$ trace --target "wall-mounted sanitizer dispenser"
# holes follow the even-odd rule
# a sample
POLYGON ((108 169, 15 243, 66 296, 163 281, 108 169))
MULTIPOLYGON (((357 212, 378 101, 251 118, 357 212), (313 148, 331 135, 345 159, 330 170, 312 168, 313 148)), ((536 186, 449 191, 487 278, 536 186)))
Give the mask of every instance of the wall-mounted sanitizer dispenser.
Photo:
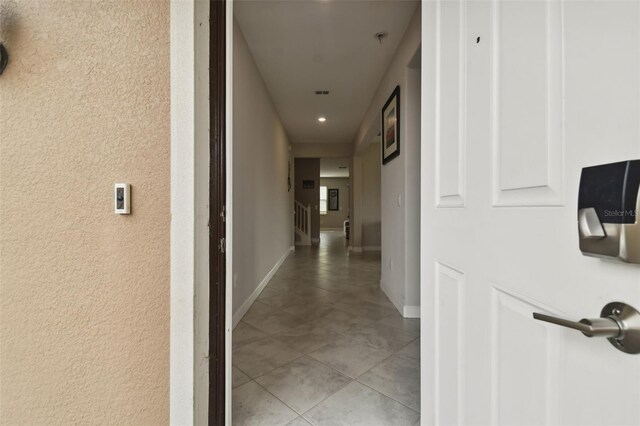
POLYGON ((614 259, 629 263, 640 263, 640 196, 640 160, 627 161, 583 168, 580 181, 578 205, 578 222, 580 245, 580 249, 584 255, 602 257, 614 259))

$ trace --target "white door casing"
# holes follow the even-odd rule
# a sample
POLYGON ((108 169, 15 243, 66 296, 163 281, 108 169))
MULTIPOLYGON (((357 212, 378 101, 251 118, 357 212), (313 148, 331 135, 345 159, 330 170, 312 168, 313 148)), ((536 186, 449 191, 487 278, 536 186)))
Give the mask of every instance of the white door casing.
POLYGON ((640 309, 640 266, 582 256, 578 248, 577 199, 580 172, 583 167, 640 158, 640 1, 497 1, 447 1, 423 3, 421 204, 422 424, 588 424, 611 425, 640 423, 640 356, 621 353, 603 338, 588 338, 575 331, 531 319, 534 311, 575 319, 599 316, 601 308, 610 301, 623 301, 640 309))

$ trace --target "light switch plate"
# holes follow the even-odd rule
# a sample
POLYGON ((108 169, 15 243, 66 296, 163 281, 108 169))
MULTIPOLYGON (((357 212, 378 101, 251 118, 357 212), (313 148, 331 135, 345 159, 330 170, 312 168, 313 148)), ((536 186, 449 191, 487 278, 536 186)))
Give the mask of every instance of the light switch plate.
POLYGON ((126 183, 116 183, 114 186, 114 206, 116 214, 130 214, 131 211, 130 206, 130 184, 126 183))

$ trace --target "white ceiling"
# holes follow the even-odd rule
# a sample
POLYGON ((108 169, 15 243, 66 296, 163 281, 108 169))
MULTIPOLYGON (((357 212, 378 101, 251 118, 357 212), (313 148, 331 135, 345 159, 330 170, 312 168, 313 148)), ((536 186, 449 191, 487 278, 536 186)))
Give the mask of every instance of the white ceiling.
POLYGON ((349 158, 320 158, 320 178, 349 178, 349 158))
POLYGON ((302 0, 266 1, 234 1, 234 9, 237 20, 275 104, 292 143, 352 143, 361 122, 377 87, 416 9, 417 1, 397 0, 372 1, 334 0, 302 0), (389 34, 380 45, 374 34, 383 30, 389 34), (330 95, 315 95, 315 90, 330 90, 330 95), (317 123, 317 117, 322 115, 328 119, 325 123, 317 123))

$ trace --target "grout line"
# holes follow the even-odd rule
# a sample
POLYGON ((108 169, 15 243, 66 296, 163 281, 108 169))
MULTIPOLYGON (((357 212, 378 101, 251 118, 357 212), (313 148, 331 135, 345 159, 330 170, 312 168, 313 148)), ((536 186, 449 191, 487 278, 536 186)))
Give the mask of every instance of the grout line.
POLYGON ((394 352, 392 353, 388 356, 375 365, 364 372, 358 376, 355 380, 357 380, 361 377, 366 374, 370 371, 389 359, 397 354, 398 354, 399 350, 398 352, 394 352))
MULTIPOLYGON (((365 374, 367 373, 378 366, 392 357, 398 355, 398 356, 402 356, 405 354, 400 354, 400 352, 417 340, 421 337, 416 337, 416 338, 398 350, 392 353, 387 357, 357 377, 356 380, 357 380, 365 374)), ((418 363, 421 364, 421 360, 418 360, 418 363)))
MULTIPOLYGON (((248 381, 252 381, 253 380, 250 375, 232 363, 232 372, 234 367, 235 368, 242 372, 245 375, 251 380, 248 381)), ((232 390, 236 388, 233 385, 233 372, 231 377, 232 381, 232 390)), ((247 383, 249 382, 247 382, 237 386, 237 387, 241 386, 247 383)))
POLYGON ((271 373, 276 370, 285 366, 305 356, 305 354, 303 354, 281 365, 259 375, 251 379, 255 380, 259 378, 263 377, 271 373))
MULTIPOLYGON (((297 414, 301 416, 323 402, 327 399, 332 396, 336 393, 343 389, 351 383, 355 381, 355 380, 334 369, 336 371, 343 376, 347 377, 350 381, 343 386, 320 401, 308 409, 302 412, 299 412, 277 396, 271 392, 265 387, 260 384, 256 379, 251 379, 254 381, 261 387, 266 391, 284 404, 297 414)), ((278 368, 284 367, 286 365, 296 360, 293 360, 278 368)), ((263 376, 270 373, 266 373, 258 377, 263 377, 263 376)), ((318 361, 314 359, 310 358, 312 361, 318 361)), ((333 369, 332 367, 328 366, 328 367, 333 369)), ((300 357, 296 359, 300 359, 300 357)))
MULTIPOLYGON (((302 415, 292 407, 275 395, 266 388, 256 381, 254 380, 256 384, 262 388, 264 390, 275 398, 282 403, 297 415, 298 417, 302 415)), ((291 420, 296 420, 294 419, 293 419, 291 420)))
POLYGON ((385 397, 390 399, 396 402, 406 408, 416 413, 417 413, 420 417, 421 413, 401 402, 392 397, 391 397, 376 389, 368 385, 357 380, 356 380, 358 383, 384 396, 385 397))
MULTIPOLYGON (((345 375, 345 377, 347 377, 351 380, 339 389, 324 398, 316 404, 311 407, 300 414, 304 419, 308 421, 308 420, 304 415, 313 409, 321 404, 325 401, 339 392, 355 381, 355 380, 350 377, 345 375)), ((343 375, 345 374, 341 373, 339 373, 343 375)))
POLYGON ((346 377, 352 381, 355 381, 356 379, 345 373, 326 363, 313 357, 309 356, 311 359, 335 371, 341 375, 346 377))
MULTIPOLYGON (((276 295, 256 301, 270 308, 274 312, 281 312, 301 320, 294 328, 302 324, 306 324, 318 327, 325 332, 336 336, 332 341, 310 351, 306 352, 300 351, 281 341, 282 334, 287 333, 287 329, 276 333, 266 332, 242 320, 247 325, 266 335, 256 341, 267 337, 301 354, 282 365, 253 378, 241 369, 234 365, 240 371, 248 377, 259 386, 307 422, 312 423, 305 414, 348 386, 352 383, 356 382, 394 401, 420 415, 418 411, 358 380, 362 376, 399 353, 415 341, 419 339, 420 335, 409 342, 396 351, 392 351, 388 356, 361 374, 354 378, 338 370, 332 366, 311 356, 310 354, 336 342, 337 337, 344 338, 350 343, 385 351, 388 349, 355 340, 345 333, 350 328, 357 325, 364 326, 382 325, 406 333, 403 328, 378 323, 388 317, 396 316, 397 312, 390 310, 389 314, 377 319, 371 319, 356 314, 354 319, 362 322, 348 322, 349 326, 346 330, 339 332, 316 323, 322 317, 308 319, 284 311, 291 306, 299 305, 300 301, 278 307, 263 302, 263 300, 293 296, 292 300, 298 296, 303 299, 302 303, 315 304, 315 301, 339 312, 343 312, 351 315, 354 311, 335 306, 338 302, 333 299, 329 303, 314 297, 308 297, 303 293, 289 293, 290 290, 269 286, 279 279, 288 280, 295 280, 297 274, 303 274, 308 270, 330 273, 335 271, 331 271, 331 250, 321 250, 317 252, 306 252, 309 256, 301 257, 302 250, 298 252, 297 260, 305 262, 297 266, 293 261, 289 263, 284 276, 278 276, 277 272, 264 288, 274 291, 276 295), (302 412, 296 410, 259 383, 258 379, 303 358, 307 358, 329 368, 348 380, 346 384, 330 394, 308 409, 302 412), (329 252, 328 259, 322 256, 329 252)), ((353 281, 358 283, 349 282, 344 290, 338 290, 334 287, 329 289, 319 286, 317 281, 311 280, 304 282, 303 287, 312 291, 319 290, 326 295, 346 299, 353 295, 352 304, 370 306, 375 309, 384 309, 389 308, 384 304, 378 304, 374 297, 368 297, 367 291, 372 289, 379 290, 379 286, 370 286, 368 282, 374 283, 375 279, 348 277, 342 277, 346 281, 353 281), (363 292, 364 297, 360 296, 363 292)), ((352 271, 357 275, 361 273, 367 274, 373 270, 368 267, 373 263, 380 263, 380 259, 371 260, 358 258, 351 258, 345 256, 346 262, 338 267, 347 272, 352 271)), ((329 280, 340 280, 340 276, 329 280)), ((267 313, 265 317, 271 314, 267 313)))

